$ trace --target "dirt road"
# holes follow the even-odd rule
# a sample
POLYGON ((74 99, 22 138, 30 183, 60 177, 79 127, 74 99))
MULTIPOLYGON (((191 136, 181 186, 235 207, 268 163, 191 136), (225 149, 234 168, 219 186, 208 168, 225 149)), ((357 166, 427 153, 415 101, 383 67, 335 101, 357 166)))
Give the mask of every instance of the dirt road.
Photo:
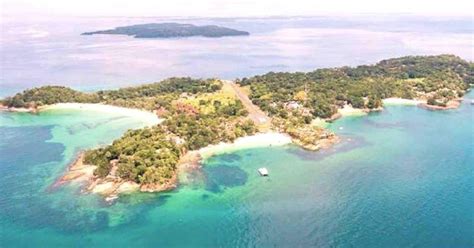
POLYGON ((264 126, 269 126, 271 122, 270 118, 257 106, 252 103, 251 101, 239 85, 234 83, 234 82, 227 80, 223 80, 222 79, 223 83, 228 84, 235 94, 240 100, 249 113, 249 117, 253 120, 255 124, 261 127, 264 126))

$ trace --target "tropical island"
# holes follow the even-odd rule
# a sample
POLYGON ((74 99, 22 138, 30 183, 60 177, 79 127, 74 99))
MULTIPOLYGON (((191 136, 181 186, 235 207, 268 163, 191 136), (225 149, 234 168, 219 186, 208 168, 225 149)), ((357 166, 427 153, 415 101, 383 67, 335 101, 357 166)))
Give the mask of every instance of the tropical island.
POLYGON ((113 29, 81 33, 83 35, 107 34, 132 36, 135 38, 163 38, 186 37, 199 36, 212 38, 216 38, 228 36, 245 36, 249 35, 249 32, 236 30, 230 28, 213 25, 196 26, 191 24, 169 23, 151 23, 147 24, 143 24, 119 27, 113 29))
POLYGON ((382 110, 384 103, 412 103, 431 110, 442 110, 458 107, 462 96, 474 82, 474 64, 452 55, 413 56, 384 60, 374 65, 320 69, 305 73, 273 73, 230 81, 214 79, 172 78, 156 83, 119 89, 86 93, 60 86, 46 86, 27 90, 2 100, 3 109, 13 111, 19 110, 37 112, 46 106, 69 103, 103 104, 151 111, 164 121, 159 124, 145 128, 129 131, 109 145, 81 153, 58 184, 76 180, 85 180, 87 190, 109 196, 132 190, 156 192, 174 189, 178 184, 180 171, 195 169, 199 161, 200 151, 214 145, 234 142, 248 136, 271 134, 286 135, 292 142, 309 150, 318 150, 330 146, 338 141, 338 137, 318 124, 322 121, 332 121, 343 115, 359 114, 382 110))

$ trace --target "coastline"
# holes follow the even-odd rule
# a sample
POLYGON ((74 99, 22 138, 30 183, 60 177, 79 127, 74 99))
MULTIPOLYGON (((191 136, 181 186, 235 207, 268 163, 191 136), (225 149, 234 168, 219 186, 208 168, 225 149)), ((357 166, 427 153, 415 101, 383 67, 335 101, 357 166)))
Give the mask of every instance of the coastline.
POLYGON ((108 113, 131 117, 140 119, 149 125, 155 125, 160 123, 164 120, 160 118, 154 113, 149 111, 137 109, 121 107, 110 105, 98 103, 59 103, 55 104, 38 107, 39 112, 47 111, 66 110, 73 110, 90 111, 97 112, 108 113))
POLYGON ((330 122, 331 122, 343 117, 354 117, 367 115, 368 113, 378 111, 382 111, 384 107, 374 108, 376 109, 362 108, 355 108, 348 104, 344 104, 343 108, 338 108, 336 113, 334 114, 330 117, 324 120, 330 122))
POLYGON ((94 176, 93 173, 96 167, 97 166, 91 165, 87 165, 83 163, 84 157, 84 152, 80 152, 76 157, 74 161, 70 164, 69 165, 65 174, 60 177, 52 186, 53 188, 58 187, 66 183, 73 182, 80 182, 85 181, 90 179, 94 176))
POLYGON ((445 110, 456 109, 461 105, 462 99, 454 99, 456 100, 451 100, 446 103, 446 106, 429 105, 426 103, 422 103, 418 105, 420 107, 429 110, 434 111, 441 110, 445 110))
MULTIPOLYGON (((409 99, 394 97, 389 97, 391 98, 386 98, 382 99, 383 105, 386 106, 395 105, 418 106, 425 106, 423 105, 429 106, 426 108, 434 107, 438 107, 440 106, 428 105, 426 100, 416 99, 409 99)), ((374 109, 366 109, 354 108, 350 105, 345 104, 343 108, 339 108, 338 110, 338 114, 342 117, 353 116, 362 116, 367 114, 370 112, 379 111, 383 110, 383 107, 378 108, 374 109)), ((460 105, 452 105, 451 109, 452 108, 458 107, 460 105)), ((440 108, 437 109, 446 109, 442 107, 440 108)))
POLYGON ((337 112, 339 113, 341 117, 354 116, 362 116, 367 114, 370 110, 366 109, 355 108, 350 105, 347 104, 342 107, 344 108, 339 108, 337 112))
POLYGON ((426 103, 426 101, 415 99, 411 99, 397 98, 393 97, 391 98, 386 98, 382 100, 383 104, 386 105, 405 105, 416 106, 423 103, 426 103))
POLYGON ((463 100, 462 98, 455 99, 447 101, 446 106, 444 106, 432 105, 428 104, 426 100, 418 99, 413 99, 393 98, 385 98, 387 99, 383 99, 383 104, 386 105, 402 105, 413 106, 417 106, 424 109, 429 110, 435 111, 436 110, 445 110, 454 109, 458 108, 463 100))
POLYGON ((186 179, 180 176, 184 173, 187 173, 201 168, 203 160, 219 154, 245 149, 263 147, 282 146, 290 144, 295 144, 305 149, 314 151, 327 148, 338 142, 339 138, 335 135, 320 140, 318 144, 314 145, 317 149, 312 148, 299 142, 287 134, 276 132, 267 132, 238 138, 232 143, 221 143, 205 147, 198 150, 186 152, 179 160, 175 174, 166 183, 160 184, 141 184, 131 181, 122 179, 116 175, 117 168, 116 161, 111 161, 112 167, 110 174, 104 178, 100 178, 94 175, 94 170, 98 166, 83 164, 84 152, 79 153, 74 161, 69 165, 67 170, 51 187, 58 187, 67 183, 82 183, 82 188, 81 192, 86 194, 93 193, 103 196, 106 202, 111 203, 118 198, 120 194, 135 192, 160 192, 169 191, 177 188, 180 183, 184 183, 186 179))
POLYGON ((283 133, 275 132, 267 132, 263 133, 258 133, 254 135, 237 138, 233 143, 225 143, 223 142, 215 145, 211 145, 200 149, 197 151, 202 158, 205 159, 215 155, 238 150, 252 148, 264 147, 277 146, 281 146, 293 143, 292 138, 288 135, 283 133))
POLYGON ((288 135, 275 132, 268 133, 261 133, 236 139, 234 143, 221 143, 205 147, 195 151, 189 151, 180 158, 175 175, 167 182, 163 184, 145 184, 141 185, 135 182, 121 179, 115 175, 116 170, 116 166, 112 161, 112 169, 110 174, 104 178, 98 178, 93 173, 96 167, 93 165, 87 165, 83 163, 84 153, 79 153, 76 158, 68 167, 66 172, 54 183, 52 187, 58 187, 64 184, 72 182, 83 183, 82 193, 95 193, 103 196, 106 202, 111 202, 118 198, 119 194, 139 191, 142 192, 161 192, 175 189, 180 184, 180 174, 201 168, 201 161, 214 155, 237 150, 251 148, 275 146, 282 146, 288 144, 293 143, 292 138, 288 135))
POLYGON ((1 104, 0 105, 0 111, 8 112, 23 113, 30 113, 34 114, 38 113, 38 109, 34 108, 24 108, 8 107, 1 104))
POLYGON ((374 109, 369 109, 367 108, 363 109, 359 108, 355 108, 350 105, 346 104, 342 108, 338 108, 336 113, 330 117, 323 120, 326 122, 332 122, 338 119, 343 117, 358 116, 362 116, 366 115, 371 112, 382 111, 384 108, 383 106, 392 106, 400 105, 409 106, 416 106, 424 109, 433 111, 440 110, 447 110, 454 109, 458 108, 463 100, 464 99, 460 98, 448 101, 447 106, 429 105, 426 100, 418 99, 408 99, 395 97, 391 97, 382 99, 383 105, 382 107, 374 109))
POLYGON ((26 113, 37 114, 42 112, 51 111, 89 111, 101 113, 108 113, 122 116, 131 117, 142 120, 147 126, 151 126, 159 124, 164 120, 159 118, 157 114, 153 112, 145 110, 131 108, 121 107, 99 103, 57 103, 50 105, 46 105, 35 108, 21 108, 9 107, 0 105, 0 111, 20 113, 26 113))

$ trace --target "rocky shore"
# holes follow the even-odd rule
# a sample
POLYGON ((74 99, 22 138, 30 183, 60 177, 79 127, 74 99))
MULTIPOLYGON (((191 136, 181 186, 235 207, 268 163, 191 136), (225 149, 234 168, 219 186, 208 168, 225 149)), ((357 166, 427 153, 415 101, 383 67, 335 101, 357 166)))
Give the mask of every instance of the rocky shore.
POLYGON ((460 106, 462 99, 457 99, 455 100, 447 101, 446 106, 434 105, 430 105, 426 103, 421 103, 417 105, 420 107, 429 110, 443 110, 456 109, 460 106))
POLYGON ((343 117, 354 116, 361 116, 366 115, 371 112, 383 111, 383 107, 373 108, 375 109, 363 108, 355 108, 350 105, 346 104, 341 108, 337 109, 337 112, 330 117, 325 119, 325 121, 330 122, 332 122, 338 119, 343 117))
POLYGON ((200 168, 200 163, 201 157, 198 151, 192 151, 185 154, 180 160, 177 166, 176 174, 167 182, 163 184, 143 184, 141 185, 132 181, 122 179, 116 175, 117 168, 116 161, 112 161, 112 168, 110 174, 103 178, 100 178, 94 175, 94 171, 97 166, 84 164, 84 154, 82 151, 73 162, 68 167, 67 172, 54 183, 53 187, 58 187, 67 183, 73 182, 82 184, 82 193, 95 193, 103 196, 106 201, 110 202, 118 198, 119 194, 134 192, 138 191, 143 192, 159 192, 173 190, 179 185, 178 175, 181 173, 186 172, 200 168))
POLYGON ((299 139, 295 138, 292 139, 293 143, 297 145, 306 150, 312 151, 316 151, 329 148, 340 141, 339 137, 333 134, 325 138, 322 138, 317 141, 313 143, 305 143, 299 139))
MULTIPOLYGON (((455 109, 459 107, 462 99, 449 100, 446 105, 447 106, 433 105, 428 104, 426 100, 416 99, 391 98, 386 98, 382 100, 384 105, 398 105, 417 106, 429 110, 444 110, 455 109)), ((366 109, 354 108, 350 105, 346 105, 342 108, 339 108, 337 112, 330 117, 324 120, 330 122, 331 122, 343 117, 352 116, 360 116, 365 115, 371 112, 383 111, 383 107, 372 109, 364 108, 366 109)))
POLYGON ((39 109, 37 108, 18 108, 5 106, 0 104, 0 111, 11 112, 26 113, 30 113, 34 114, 39 112, 39 109))
POLYGON ((81 152, 71 164, 69 165, 67 170, 65 174, 59 179, 54 183, 53 187, 61 186, 62 185, 69 182, 81 182, 90 180, 94 175, 93 176, 94 169, 95 171, 96 166, 91 165, 87 165, 83 163, 84 157, 84 153, 81 152))

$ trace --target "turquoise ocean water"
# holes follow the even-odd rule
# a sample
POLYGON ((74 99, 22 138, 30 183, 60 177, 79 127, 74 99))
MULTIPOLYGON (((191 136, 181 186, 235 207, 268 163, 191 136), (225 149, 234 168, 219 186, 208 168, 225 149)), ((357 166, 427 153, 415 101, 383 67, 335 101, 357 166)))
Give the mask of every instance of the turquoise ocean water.
MULTIPOLYGON (((186 176, 188 182, 171 193, 151 194, 138 193, 122 196, 114 205, 109 205, 96 195, 81 195, 78 184, 51 189, 51 184, 59 177, 78 150, 109 143, 127 129, 145 125, 131 118, 78 111, 52 111, 35 115, 15 113, 0 113, 0 241, 0 247, 311 247, 470 247, 474 246, 473 231, 474 106, 468 100, 457 110, 434 112, 410 106, 387 106, 384 111, 361 117, 349 117, 338 120, 329 127, 342 137, 342 142, 331 149, 320 152, 307 152, 295 146, 273 147, 242 150, 211 157, 206 160, 202 170, 186 176), (259 177, 255 169, 266 166, 270 172, 269 178, 259 177)), ((466 98, 474 98, 471 92, 466 98)))

